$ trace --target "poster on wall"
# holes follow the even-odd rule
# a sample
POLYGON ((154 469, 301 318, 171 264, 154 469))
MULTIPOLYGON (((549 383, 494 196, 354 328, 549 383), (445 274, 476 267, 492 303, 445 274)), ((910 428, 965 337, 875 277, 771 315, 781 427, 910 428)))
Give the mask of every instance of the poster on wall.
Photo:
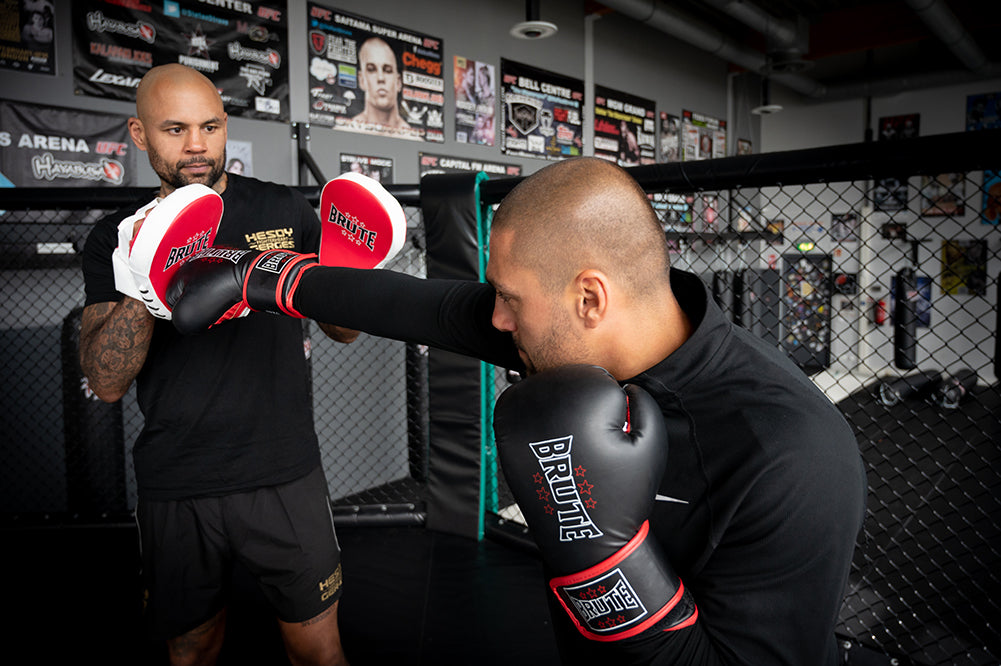
POLYGON ((501 90, 503 110, 503 127, 502 150, 504 154, 553 160, 583 155, 583 120, 584 86, 583 81, 502 58, 501 63, 501 90))
MULTIPOLYGON (((874 182, 873 197, 873 205, 876 210, 888 212, 906 209, 908 197, 908 183, 907 174, 879 179, 874 182)), ((891 141, 917 137, 919 134, 920 114, 908 114, 888 117, 881 117, 878 122, 878 140, 883 141, 891 141)))
POLYGON ((1001 127, 1001 91, 992 93, 978 94, 967 96, 966 115, 966 131, 974 131, 984 129, 989 129, 1001 127))
POLYGON ((339 157, 340 174, 352 172, 367 176, 385 184, 393 183, 393 158, 341 153, 339 157))
POLYGON ((781 346, 788 356, 804 370, 815 371, 829 367, 831 359, 831 349, 832 260, 829 254, 782 254, 783 265, 782 286, 784 284, 781 346))
POLYGON ((625 167, 654 163, 656 159, 655 102, 595 84, 594 115, 594 155, 625 167))
POLYGON ((908 114, 888 117, 881 117, 879 120, 879 141, 914 138, 919 136, 920 114, 908 114))
POLYGON ((288 32, 286 2, 242 0, 238 2, 201 2, 197 0, 171 0, 163 3, 129 2, 73 3, 72 16, 74 93, 97 97, 133 101, 140 78, 152 67, 172 63, 186 65, 206 75, 219 89, 227 114, 264 120, 289 121, 288 32))
POLYGON ((694 195, 665 192, 657 192, 648 195, 652 206, 657 213, 665 232, 683 232, 692 230, 692 211, 694 203, 694 195))
POLYGON ((956 216, 965 214, 965 173, 945 173, 934 176, 924 175, 920 176, 920 211, 923 216, 956 216))
POLYGON ((726 120, 716 118, 688 110, 682 110, 681 138, 682 160, 687 161, 710 159, 726 157, 726 120))
POLYGON ((663 162, 673 162, 680 161, 680 124, 681 120, 679 116, 660 111, 660 132, 659 136, 660 144, 660 160, 663 162))
POLYGON ((4 101, 0 101, 0 185, 8 187, 98 187, 133 186, 137 183, 135 147, 128 135, 126 115, 89 112, 75 109, 49 107, 4 101))
POLYGON ((309 117, 311 122, 345 131, 417 141, 444 143, 444 85, 443 46, 442 39, 310 2, 307 6, 307 42, 309 117))
POLYGON ((1001 223, 1001 171, 989 169, 983 170, 983 178, 981 216, 981 222, 985 224, 998 225, 1001 223))
POLYGON ((419 175, 451 173, 466 172, 476 172, 483 171, 491 176, 506 177, 519 177, 523 173, 520 165, 479 160, 420 152, 418 156, 419 175))
POLYGON ((227 140, 226 145, 226 165, 225 170, 230 173, 252 177, 253 173, 252 142, 231 140, 227 140))
POLYGON ((831 213, 830 233, 834 240, 841 243, 856 242, 859 240, 859 215, 853 211, 838 213, 831 213))
POLYGON ((0 5, 0 68, 32 73, 52 75, 55 73, 55 60, 54 47, 55 41, 54 0, 1 0, 0 5))
POLYGON ((454 60, 454 90, 456 103, 455 118, 455 138, 457 142, 488 146, 495 145, 496 126, 495 122, 496 100, 494 65, 455 55, 454 60))
POLYGON ((946 295, 969 295, 982 296, 986 295, 987 281, 987 244, 985 240, 943 240, 941 246, 941 262, 942 266, 941 285, 942 293, 946 295))
POLYGON ((749 155, 753 153, 753 148, 751 140, 739 138, 736 142, 736 155, 749 155))

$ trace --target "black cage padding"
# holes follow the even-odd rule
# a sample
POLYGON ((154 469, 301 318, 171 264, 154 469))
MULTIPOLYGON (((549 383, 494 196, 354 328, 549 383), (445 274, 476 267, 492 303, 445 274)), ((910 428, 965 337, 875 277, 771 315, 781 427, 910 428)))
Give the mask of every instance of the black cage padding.
MULTIPOLYGON (((481 531, 480 495, 482 419, 480 400, 480 361, 469 357, 433 348, 429 352, 428 376, 429 384, 429 451, 427 528, 477 538, 481 531)), ((475 173, 427 175, 421 180, 421 201, 427 240, 427 277, 433 278, 478 280, 480 276, 479 261, 477 184, 481 177, 475 173)))

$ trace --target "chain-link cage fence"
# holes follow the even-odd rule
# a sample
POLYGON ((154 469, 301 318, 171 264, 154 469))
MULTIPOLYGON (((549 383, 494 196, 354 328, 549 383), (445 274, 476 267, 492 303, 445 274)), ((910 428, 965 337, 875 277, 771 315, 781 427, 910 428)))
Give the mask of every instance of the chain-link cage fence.
MULTIPOLYGON (((89 391, 78 361, 80 315, 85 298, 80 256, 85 239, 97 218, 130 202, 128 191, 99 198, 108 200, 87 206, 94 193, 63 189, 0 211, 0 354, 4 375, 0 397, 0 431, 3 435, 0 493, 3 519, 9 524, 128 521, 136 500, 131 450, 144 421, 137 405, 134 385, 123 399, 113 404, 102 403, 89 391), (52 196, 60 199, 58 210, 50 210, 52 196)), ((337 521, 394 520, 419 522, 423 508, 427 464, 426 349, 362 334, 352 345, 329 340, 314 323, 306 323, 304 349, 311 362, 315 425, 337 521)), ((424 229, 419 208, 406 206, 408 240, 387 268, 418 276, 425 275, 424 229)))
MULTIPOLYGON (((644 184, 663 221, 674 266, 701 276, 724 311, 736 322, 785 351, 841 409, 855 431, 868 474, 868 509, 837 628, 845 655, 854 647, 878 651, 897 664, 997 664, 1001 658, 998 619, 1001 615, 1001 396, 998 385, 996 336, 1001 243, 998 173, 988 170, 868 177, 868 165, 861 159, 854 179, 782 185, 703 189, 699 183, 727 181, 723 166, 686 165, 644 184)), ((513 533, 524 521, 498 469, 493 519, 513 533)), ((796 159, 768 176, 773 183, 798 180, 797 169, 814 166, 808 153, 797 152, 796 159)), ((510 383, 506 373, 497 370, 494 392, 500 394, 510 383)), ((754 161, 735 161, 734 174, 751 172, 754 161)))

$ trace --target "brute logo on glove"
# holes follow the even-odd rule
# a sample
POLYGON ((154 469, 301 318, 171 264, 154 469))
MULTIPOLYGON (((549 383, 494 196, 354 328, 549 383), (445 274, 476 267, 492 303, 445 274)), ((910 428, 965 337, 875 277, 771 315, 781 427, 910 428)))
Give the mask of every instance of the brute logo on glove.
POLYGON ((322 189, 320 205, 320 218, 324 225, 318 261, 323 265, 356 268, 380 268, 400 251, 406 238, 406 218, 402 208, 395 198, 372 178, 348 172, 330 181, 322 189))
MULTIPOLYGON (((578 485, 574 478, 574 470, 570 455, 572 447, 572 434, 565 437, 528 444, 537 459, 542 470, 542 476, 536 479, 540 486, 543 479, 548 483, 548 491, 543 488, 538 498, 546 503, 546 513, 553 511, 548 504, 550 497, 557 506, 555 512, 558 519, 559 533, 559 540, 565 542, 580 539, 591 539, 603 536, 602 532, 589 516, 584 502, 581 497, 581 491, 585 490, 589 495, 592 487, 586 480, 578 485)), ((594 507, 594 501, 591 497, 587 504, 594 507)))

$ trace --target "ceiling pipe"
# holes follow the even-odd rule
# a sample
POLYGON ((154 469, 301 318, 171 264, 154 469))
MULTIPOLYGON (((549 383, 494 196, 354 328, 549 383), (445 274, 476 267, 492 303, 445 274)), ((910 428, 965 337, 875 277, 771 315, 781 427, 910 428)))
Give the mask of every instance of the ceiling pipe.
POLYGON ((736 43, 712 26, 675 8, 669 7, 654 0, 601 0, 602 4, 629 18, 638 21, 738 66, 756 73, 762 74, 813 101, 828 101, 854 99, 870 96, 886 96, 913 90, 936 87, 1001 76, 1001 67, 991 63, 979 71, 959 70, 873 80, 857 81, 834 85, 826 85, 802 74, 774 72, 769 71, 769 58, 765 55, 736 43))
POLYGON ((952 11, 940 0, 906 0, 909 6, 925 24, 928 29, 939 38, 944 45, 949 48, 966 68, 981 75, 990 75, 991 71, 997 72, 997 67, 990 64, 986 56, 952 11))
POLYGON ((751 2, 744 0, 703 0, 705 4, 731 17, 763 35, 766 40, 766 54, 770 62, 769 73, 782 71, 789 73, 798 72, 810 67, 812 63, 804 59, 808 46, 808 25, 802 17, 795 21, 784 20, 774 16, 751 2))

